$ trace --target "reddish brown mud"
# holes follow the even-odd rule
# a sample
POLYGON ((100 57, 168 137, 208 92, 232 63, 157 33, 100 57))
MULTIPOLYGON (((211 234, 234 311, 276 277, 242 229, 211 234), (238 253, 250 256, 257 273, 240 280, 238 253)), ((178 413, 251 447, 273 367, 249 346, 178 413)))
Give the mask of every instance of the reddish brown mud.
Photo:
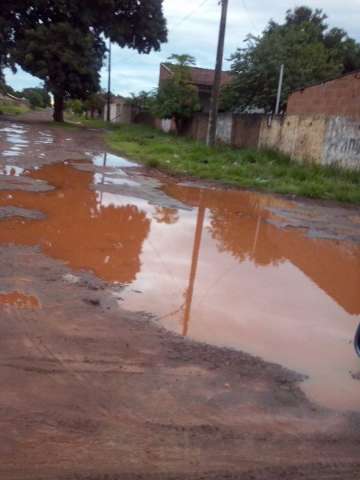
POLYGON ((76 277, 62 264, 29 247, 0 247, 0 282, 8 288, 29 289, 38 296, 43 308, 36 310, 3 311, 1 315, 1 343, 0 368, 2 380, 0 446, 0 479, 118 478, 274 478, 281 474, 285 478, 327 478, 353 478, 359 472, 358 449, 360 423, 358 416, 343 415, 318 409, 307 401, 296 384, 297 376, 279 367, 244 354, 194 344, 156 328, 141 315, 132 315, 118 307, 106 284, 87 274, 79 273, 76 277))
POLYGON ((290 201, 268 195, 218 190, 160 180, 121 158, 104 154, 100 137, 86 130, 66 131, 30 122, 22 124, 0 123, 0 146, 12 155, 0 155, 0 361, 2 392, 0 399, 0 480, 99 479, 270 479, 353 479, 360 475, 360 401, 359 362, 351 345, 360 314, 360 289, 359 210, 290 201))
POLYGON ((0 312, 2 308, 7 308, 11 307, 17 309, 35 309, 40 307, 38 299, 34 296, 28 295, 23 294, 25 293, 15 292, 8 293, 0 293, 0 312))

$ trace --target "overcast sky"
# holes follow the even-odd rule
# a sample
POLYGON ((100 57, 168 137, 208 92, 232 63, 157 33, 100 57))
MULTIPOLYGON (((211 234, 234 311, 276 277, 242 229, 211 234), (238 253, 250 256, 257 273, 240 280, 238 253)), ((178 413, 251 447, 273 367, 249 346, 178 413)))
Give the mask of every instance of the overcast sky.
MULTIPOLYGON (((214 68, 220 13, 220 8, 218 0, 193 0, 189 2, 182 0, 164 0, 164 12, 168 22, 169 35, 168 43, 163 45, 161 52, 153 53, 149 55, 140 55, 130 50, 113 46, 112 91, 117 94, 127 95, 132 92, 136 93, 142 90, 149 90, 157 85, 158 80, 159 64, 173 53, 181 54, 185 53, 193 55, 196 59, 198 67, 214 68)), ((229 0, 228 25, 226 39, 225 58, 229 58, 230 54, 243 44, 244 39, 248 33, 259 34, 271 18, 277 21, 282 21, 286 10, 304 4, 314 8, 321 8, 327 13, 329 26, 335 26, 343 28, 353 37, 360 41, 360 0, 311 0, 307 1, 283 0, 229 0)), ((6 78, 9 84, 18 90, 30 86, 35 86, 39 84, 39 80, 19 70, 14 76, 11 72, 6 72, 6 78)), ((105 68, 102 72, 102 85, 105 89, 107 82, 105 68)), ((225 61, 224 69, 229 68, 229 62, 225 61)))

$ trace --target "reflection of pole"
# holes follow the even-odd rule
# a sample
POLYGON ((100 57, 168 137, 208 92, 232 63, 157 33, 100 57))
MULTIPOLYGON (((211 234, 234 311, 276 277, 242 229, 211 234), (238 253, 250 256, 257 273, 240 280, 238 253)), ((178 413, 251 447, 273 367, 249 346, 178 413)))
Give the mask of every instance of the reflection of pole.
POLYGON ((256 251, 259 235, 260 231, 261 221, 261 217, 259 214, 258 218, 256 230, 254 240, 252 252, 252 255, 253 257, 256 251))
POLYGON ((193 295, 196 276, 199 257, 202 234, 205 215, 205 209, 200 199, 200 203, 198 211, 197 220, 193 250, 192 259, 191 269, 188 288, 186 292, 185 307, 183 326, 183 336, 187 336, 188 332, 190 317, 193 295))
MULTIPOLYGON (((107 152, 104 153, 103 167, 103 171, 101 184, 103 185, 105 182, 105 170, 107 159, 107 152)), ((103 189, 101 189, 100 200, 100 204, 102 207, 103 195, 103 189)))

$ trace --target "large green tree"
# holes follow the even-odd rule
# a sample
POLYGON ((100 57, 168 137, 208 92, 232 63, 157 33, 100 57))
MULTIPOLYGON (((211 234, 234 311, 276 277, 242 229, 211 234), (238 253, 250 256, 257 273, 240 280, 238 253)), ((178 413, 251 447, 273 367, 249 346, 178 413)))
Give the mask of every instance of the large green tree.
POLYGON ((189 55, 177 55, 173 54, 168 59, 168 66, 171 73, 171 77, 162 83, 159 88, 156 98, 154 110, 155 114, 162 118, 175 120, 177 132, 179 133, 183 130, 185 122, 191 118, 200 108, 199 96, 197 87, 191 83, 190 67, 195 64, 195 59, 189 55))
POLYGON ((105 92, 99 92, 93 94, 87 98, 84 102, 84 107, 86 114, 90 113, 90 118, 94 118, 96 113, 99 117, 102 114, 104 107, 106 103, 107 96, 105 92))
POLYGON ((271 21, 261 36, 256 37, 249 34, 246 40, 246 47, 238 49, 231 57, 233 78, 232 84, 223 90, 223 103, 225 107, 245 111, 252 108, 261 108, 267 111, 273 111, 275 105, 280 65, 285 64, 285 75, 281 106, 285 107, 288 95, 293 91, 312 83, 324 81, 344 73, 360 68, 360 45, 348 36, 345 31, 337 28, 329 29, 326 22, 327 16, 320 10, 313 10, 307 7, 299 7, 287 12, 285 22, 281 24, 271 21))
POLYGON ((49 94, 45 88, 41 87, 34 87, 32 88, 25 88, 20 92, 16 92, 19 97, 28 99, 32 108, 45 108, 51 106, 51 99, 49 94))
POLYGON ((131 93, 128 100, 130 104, 136 113, 143 112, 147 112, 152 113, 155 107, 157 94, 157 89, 154 89, 150 91, 141 91, 137 94, 131 93))
POLYGON ((1 2, 0 11, 0 88, 3 92, 5 88, 5 80, 3 72, 3 68, 10 66, 9 51, 11 40, 11 34, 12 30, 11 26, 12 22, 12 13, 10 8, 11 2, 4 0, 4 2, 1 2))
POLYGON ((63 121, 64 101, 69 98, 78 98, 85 99, 99 90, 100 72, 106 50, 105 39, 109 38, 122 47, 126 46, 142 53, 148 53, 152 50, 159 50, 161 43, 167 40, 166 22, 163 15, 162 6, 163 0, 132 1, 122 0, 2 0, 0 12, 0 26, 2 22, 7 28, 0 51, 10 64, 16 64, 31 74, 43 80, 47 89, 54 94, 54 120, 63 121))

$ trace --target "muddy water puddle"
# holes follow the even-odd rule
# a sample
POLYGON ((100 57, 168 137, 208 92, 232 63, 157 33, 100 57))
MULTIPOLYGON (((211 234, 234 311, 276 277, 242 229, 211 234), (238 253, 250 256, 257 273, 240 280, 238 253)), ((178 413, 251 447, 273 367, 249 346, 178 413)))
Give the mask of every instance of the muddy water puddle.
POLYGON ((0 207, 12 206, 42 212, 47 218, 36 220, 5 219, 0 222, 0 244, 40 245, 46 254, 66 262, 75 270, 88 268, 106 281, 125 285, 121 305, 132 311, 146 311, 156 316, 166 328, 195 340, 242 350, 297 371, 310 378, 301 385, 310 398, 327 407, 360 411, 360 382, 352 377, 360 370, 360 360, 355 356, 352 342, 360 317, 360 249, 357 244, 307 237, 302 228, 281 229, 271 223, 275 219, 271 209, 292 211, 294 204, 274 197, 252 193, 193 188, 193 186, 169 184, 160 189, 157 183, 133 171, 134 164, 110 156, 98 156, 93 161, 46 166, 26 174, 29 178, 40 180, 56 187, 55 191, 43 192, 13 191, 10 199, 6 192, 0 192, 0 207))
POLYGON ((16 292, 0 293, 0 314, 2 308, 13 308, 23 310, 31 310, 40 308, 40 303, 37 297, 31 295, 27 295, 23 293, 15 291, 16 292))

